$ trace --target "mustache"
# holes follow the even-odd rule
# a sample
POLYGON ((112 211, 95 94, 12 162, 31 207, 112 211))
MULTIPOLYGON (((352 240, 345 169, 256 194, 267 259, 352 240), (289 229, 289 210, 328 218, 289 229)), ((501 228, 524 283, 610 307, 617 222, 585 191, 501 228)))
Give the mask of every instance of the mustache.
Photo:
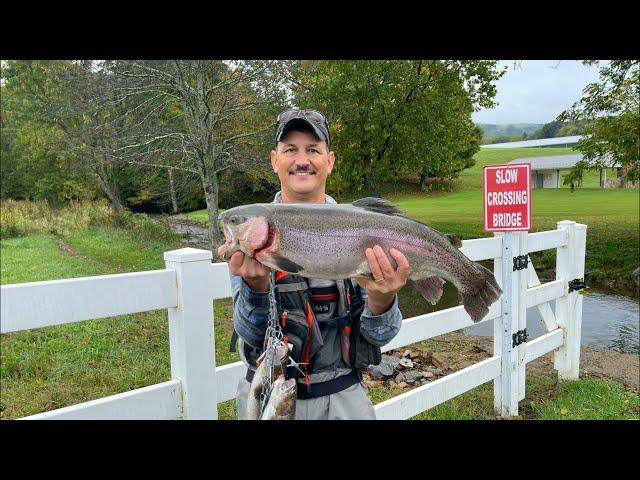
POLYGON ((301 173, 315 173, 315 170, 309 166, 299 167, 301 166, 299 166, 292 170, 291 171, 291 172, 296 173, 300 172, 301 173))

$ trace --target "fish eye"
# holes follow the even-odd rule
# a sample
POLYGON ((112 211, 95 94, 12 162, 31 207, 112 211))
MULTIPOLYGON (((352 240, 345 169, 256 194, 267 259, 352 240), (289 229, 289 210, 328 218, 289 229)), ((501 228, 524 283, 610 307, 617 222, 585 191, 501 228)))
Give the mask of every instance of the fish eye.
POLYGON ((229 222, 233 224, 236 224, 238 221, 238 217, 235 215, 234 215, 230 217, 229 222))

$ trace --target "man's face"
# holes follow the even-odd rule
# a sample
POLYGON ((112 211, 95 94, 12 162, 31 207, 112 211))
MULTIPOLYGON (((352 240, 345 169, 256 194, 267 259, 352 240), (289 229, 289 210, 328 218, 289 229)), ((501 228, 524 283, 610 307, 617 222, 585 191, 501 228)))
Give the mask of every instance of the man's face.
POLYGON ((311 133, 296 130, 288 132, 278 143, 276 150, 271 152, 271 159, 273 170, 278 174, 283 190, 289 194, 304 195, 311 195, 324 193, 326 180, 334 165, 334 153, 328 151, 326 142, 320 140, 311 133))

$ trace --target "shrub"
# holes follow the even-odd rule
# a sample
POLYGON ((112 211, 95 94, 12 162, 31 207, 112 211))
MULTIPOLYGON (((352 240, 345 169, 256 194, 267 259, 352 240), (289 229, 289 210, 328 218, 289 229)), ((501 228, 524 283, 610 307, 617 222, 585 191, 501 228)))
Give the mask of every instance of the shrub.
POLYGON ((138 237, 149 240, 155 240, 172 243, 181 236, 173 230, 166 216, 160 216, 156 221, 144 213, 134 213, 128 210, 124 210, 115 215, 114 222, 115 226, 135 233, 138 237))
POLYGON ((62 208, 53 208, 45 201, 21 201, 10 199, 3 199, 0 203, 0 238, 8 238, 38 233, 68 234, 74 231, 82 230, 95 225, 107 225, 113 223, 113 215, 111 209, 106 201, 89 202, 89 201, 72 203, 62 208))
POLYGON ((146 214, 133 213, 127 209, 115 214, 107 201, 90 201, 72 203, 62 208, 53 208, 45 201, 28 201, 5 199, 0 202, 0 238, 4 239, 38 233, 50 233, 58 235, 64 235, 94 227, 114 227, 133 232, 137 236, 145 239, 172 242, 179 238, 178 234, 173 231, 166 217, 160 217, 158 221, 151 218, 146 214))

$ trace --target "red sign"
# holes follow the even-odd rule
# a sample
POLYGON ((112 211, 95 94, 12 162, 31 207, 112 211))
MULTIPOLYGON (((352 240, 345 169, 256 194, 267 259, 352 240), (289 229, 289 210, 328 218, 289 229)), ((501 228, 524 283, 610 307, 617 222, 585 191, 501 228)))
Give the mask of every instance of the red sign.
POLYGON ((531 164, 509 164, 507 165, 495 165, 485 166, 483 173, 484 219, 484 231, 526 231, 531 229, 531 199, 530 192, 531 164))

